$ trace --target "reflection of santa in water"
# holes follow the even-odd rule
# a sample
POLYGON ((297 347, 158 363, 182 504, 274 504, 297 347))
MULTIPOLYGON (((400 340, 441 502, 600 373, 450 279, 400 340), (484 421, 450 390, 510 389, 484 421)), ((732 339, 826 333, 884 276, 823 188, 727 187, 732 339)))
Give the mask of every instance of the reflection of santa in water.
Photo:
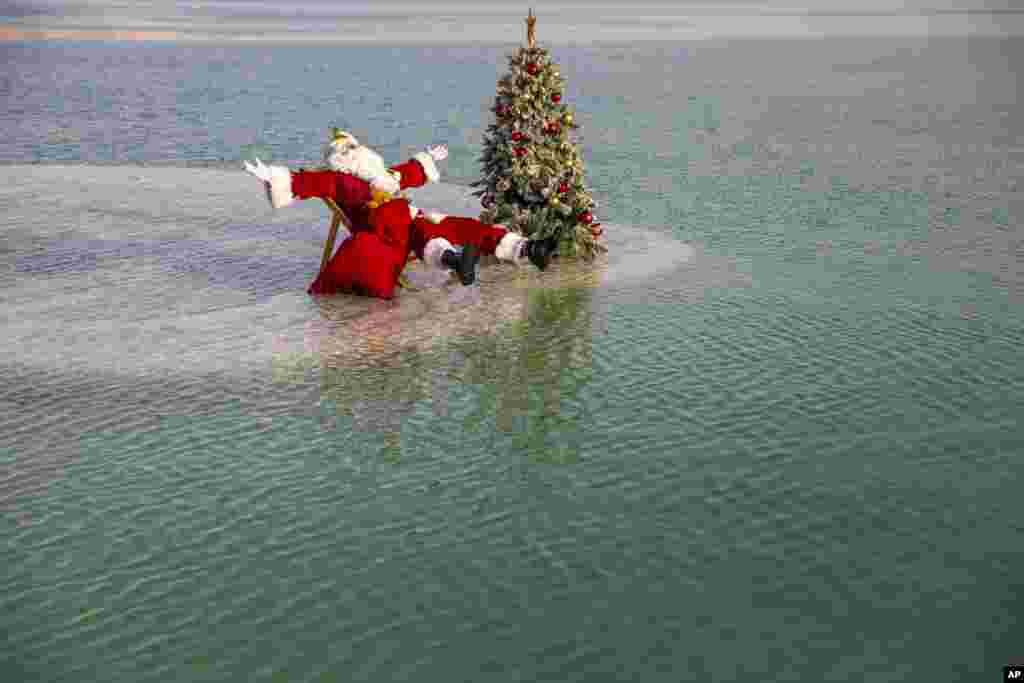
POLYGON ((557 244, 555 240, 530 240, 499 225, 488 225, 471 218, 448 216, 433 212, 425 214, 397 194, 403 189, 422 186, 440 179, 435 162, 447 158, 447 147, 439 145, 417 154, 407 162, 388 168, 380 156, 343 131, 335 131, 323 154, 329 170, 295 171, 282 167, 245 163, 246 169, 265 183, 273 208, 285 207, 296 199, 331 198, 342 208, 352 222, 353 235, 345 240, 308 290, 312 294, 356 293, 390 299, 411 250, 429 266, 456 271, 463 284, 472 284, 480 253, 493 254, 500 260, 520 263, 527 259, 544 270, 557 244))

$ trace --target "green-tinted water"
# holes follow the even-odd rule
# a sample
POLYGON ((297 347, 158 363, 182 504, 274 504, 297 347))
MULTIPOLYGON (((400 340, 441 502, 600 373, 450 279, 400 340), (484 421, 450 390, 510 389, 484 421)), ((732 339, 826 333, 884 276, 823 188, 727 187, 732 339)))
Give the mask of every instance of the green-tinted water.
MULTIPOLYGON (((252 181, 238 171, 10 165, 2 172, 6 206, 0 273, 5 318, 0 345, 0 579, 1 680, 105 681, 592 680, 983 680, 1020 655, 1021 580, 1024 375, 1019 239, 1021 159, 996 85, 950 78, 947 111, 900 73, 959 73, 939 50, 924 64, 897 49, 889 60, 771 56, 789 75, 747 57, 748 71, 712 58, 689 67, 699 94, 651 105, 643 82, 590 121, 600 138, 588 162, 607 207, 611 258, 593 269, 484 276, 477 298, 444 289, 403 310, 364 301, 317 304, 302 293, 319 256, 324 210, 312 205, 269 216, 252 181)), ((459 189, 445 188, 428 198, 451 211, 470 212, 459 189)), ((999 81, 1003 72, 965 63, 999 81)))

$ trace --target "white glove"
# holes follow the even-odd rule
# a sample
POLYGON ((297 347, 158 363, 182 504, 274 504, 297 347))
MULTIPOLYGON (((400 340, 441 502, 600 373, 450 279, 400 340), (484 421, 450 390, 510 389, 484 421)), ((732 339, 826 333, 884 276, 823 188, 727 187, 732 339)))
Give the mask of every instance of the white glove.
POLYGON ((446 159, 448 155, 448 149, 446 145, 441 144, 432 146, 427 149, 427 153, 436 161, 440 161, 446 159))
POLYGON ((265 183, 269 183, 271 178, 271 171, 269 167, 265 165, 256 157, 254 165, 247 161, 243 162, 244 164, 245 170, 252 174, 257 178, 265 183))
POLYGON ((288 171, 283 167, 272 167, 264 165, 257 157, 254 164, 244 162, 244 169, 263 182, 266 196, 274 208, 281 208, 291 203, 295 199, 290 190, 290 183, 281 184, 281 174, 287 175, 288 171), (278 188, 273 186, 272 181, 275 171, 278 172, 278 188))

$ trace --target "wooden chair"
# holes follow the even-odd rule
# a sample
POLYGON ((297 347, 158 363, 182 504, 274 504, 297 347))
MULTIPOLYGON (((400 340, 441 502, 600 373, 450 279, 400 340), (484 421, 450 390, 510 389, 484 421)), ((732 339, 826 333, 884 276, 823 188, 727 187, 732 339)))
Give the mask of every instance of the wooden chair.
MULTIPOLYGON (((324 247, 320 269, 320 273, 325 269, 333 254, 338 230, 339 226, 343 223, 350 234, 354 233, 351 221, 334 200, 328 197, 324 197, 323 200, 332 213, 331 226, 324 247)), ((398 287, 413 290, 404 274, 399 276, 398 287)), ((415 256, 410 254, 410 260, 415 256)))
POLYGON ((353 232, 352 224, 342 209, 330 197, 324 197, 323 200, 332 214, 331 226, 325 244, 320 269, 321 272, 325 269, 333 253, 338 230, 341 223, 344 223, 347 230, 351 233, 353 232))

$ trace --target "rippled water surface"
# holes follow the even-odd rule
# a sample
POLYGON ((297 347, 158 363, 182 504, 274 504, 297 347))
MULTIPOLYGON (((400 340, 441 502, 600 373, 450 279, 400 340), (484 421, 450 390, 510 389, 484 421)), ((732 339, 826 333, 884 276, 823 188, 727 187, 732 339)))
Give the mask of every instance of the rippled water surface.
POLYGON ((448 185, 415 191, 418 205, 475 214, 463 182, 476 174, 482 101, 491 96, 502 53, 492 49, 423 50, 4 44, 0 96, 0 306, 0 632, 0 681, 694 680, 984 680, 1021 655, 1024 429, 1021 217, 1024 207, 1017 40, 925 41, 739 42, 556 51, 581 121, 589 177, 600 200, 612 252, 592 267, 562 262, 545 273, 487 266, 479 288, 463 289, 420 272, 397 304, 345 297, 315 300, 304 294, 319 261, 326 212, 311 202, 272 214, 239 157, 309 164, 329 124, 346 125, 394 159, 435 140, 449 140, 448 185))

